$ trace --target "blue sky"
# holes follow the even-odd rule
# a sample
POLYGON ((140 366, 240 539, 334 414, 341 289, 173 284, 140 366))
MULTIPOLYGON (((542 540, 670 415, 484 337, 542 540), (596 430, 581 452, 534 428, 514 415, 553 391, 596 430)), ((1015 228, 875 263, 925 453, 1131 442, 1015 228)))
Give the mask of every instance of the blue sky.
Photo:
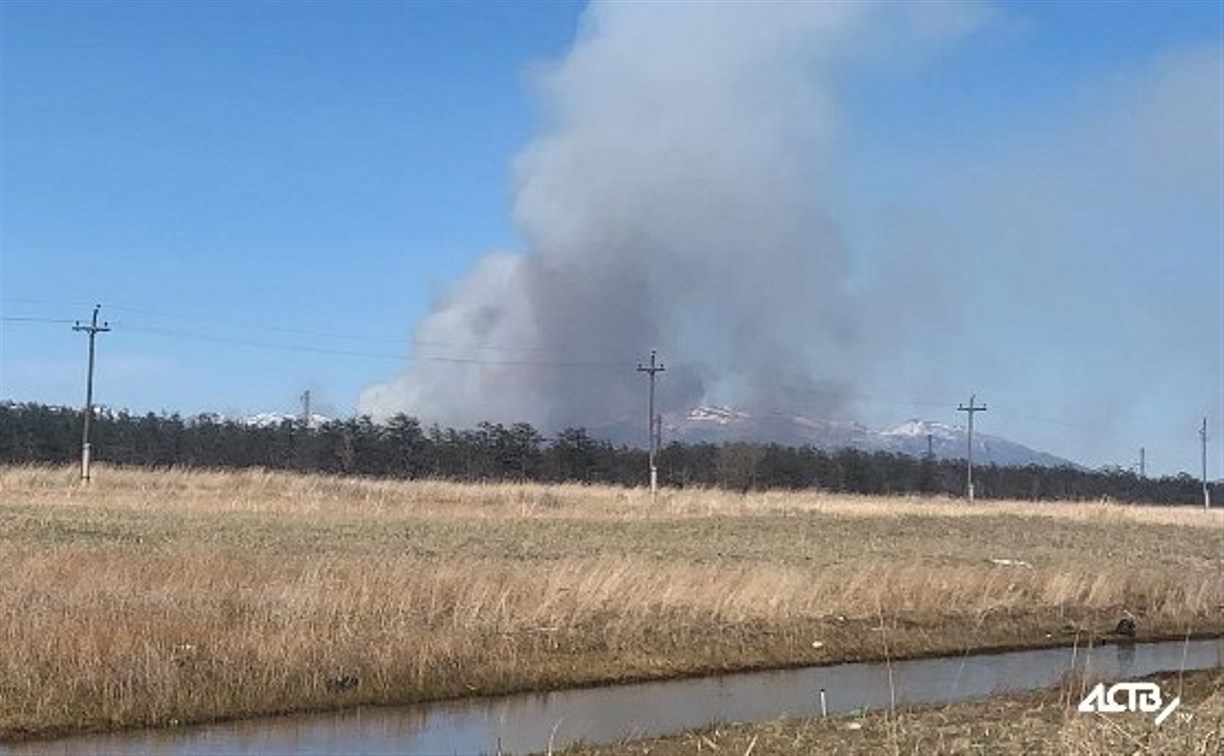
MULTIPOLYGON (((69 330, 95 301, 115 330, 99 338, 98 401, 139 411, 293 411, 302 389, 311 389, 326 412, 355 412, 363 390, 395 380, 415 353, 410 334, 491 251, 530 248, 517 205, 515 159, 566 118, 548 76, 575 46, 585 3, 6 3, 0 5, 0 397, 57 404, 78 404, 84 371, 84 337, 69 330)), ((820 163, 824 207, 844 240, 848 296, 906 327, 890 335, 900 347, 855 358, 853 400, 838 410, 880 427, 914 417, 960 422, 954 407, 974 391, 990 405, 981 428, 1088 464, 1132 464, 1142 444, 1156 472, 1196 471, 1198 417, 1211 417, 1213 476, 1224 466, 1224 297, 1219 150, 1206 156, 1180 148, 1219 130, 1223 17, 1220 3, 950 3, 951 11, 904 23, 910 4, 890 4, 821 75, 825 94, 836 103, 834 157, 820 163), (1131 149, 1146 133, 1162 135, 1151 157, 1131 149)), ((645 19, 615 9, 585 37, 611 36, 645 19)), ((498 342, 475 356, 539 354, 537 343, 498 342)))
MULTIPOLYGON (((123 337, 103 339, 98 393, 107 403, 157 411, 289 409, 302 389, 311 386, 340 412, 350 410, 361 387, 395 367, 395 360, 331 357, 138 332, 126 326, 392 355, 406 353, 407 332, 432 295, 487 249, 516 244, 509 213, 508 158, 529 138, 534 117, 523 74, 532 60, 561 53, 574 33, 579 6, 543 4, 287 3, 5 3, 3 7, 3 294, 5 314, 81 318, 96 300, 123 337)), ((4 325, 4 396, 73 404, 79 392, 80 339, 58 327, 4 325)))

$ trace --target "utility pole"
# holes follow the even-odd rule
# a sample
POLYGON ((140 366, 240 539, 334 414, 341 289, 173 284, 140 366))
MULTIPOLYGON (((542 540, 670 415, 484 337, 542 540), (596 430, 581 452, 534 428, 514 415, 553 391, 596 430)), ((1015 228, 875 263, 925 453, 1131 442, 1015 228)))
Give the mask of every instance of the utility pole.
POLYGON ((1204 505, 1205 508, 1210 508, 1210 491, 1207 480, 1207 418, 1203 417, 1200 431, 1202 462, 1202 481, 1204 505))
POLYGON ((90 480, 91 443, 90 438, 93 409, 92 389, 95 358, 95 338, 98 333, 110 331, 108 323, 104 321, 102 325, 98 325, 98 316, 101 305, 96 303, 89 325, 83 325, 80 321, 76 321, 73 326, 73 330, 88 333, 88 364, 85 408, 84 409, 81 466, 81 480, 87 484, 90 480))
POLYGON ((303 410, 303 425, 306 429, 310 429, 312 416, 311 411, 311 393, 309 389, 306 389, 300 398, 302 402, 303 410))
POLYGON ((1140 478, 1146 478, 1146 466, 1145 447, 1140 447, 1139 468, 1139 474, 1140 478))
POLYGON ((962 405, 958 405, 957 410, 966 412, 968 416, 967 463, 967 496, 971 503, 974 499, 974 487, 972 474, 973 468, 973 455, 972 450, 974 413, 987 410, 984 404, 979 406, 975 405, 976 394, 971 394, 971 398, 968 406, 962 405))
POLYGON ((934 486, 934 469, 933 434, 928 433, 926 437, 927 443, 927 451, 922 463, 921 468, 920 489, 923 494, 928 494, 933 492, 934 486))
POLYGON ((657 496, 657 467, 656 463, 657 439, 655 428, 655 384, 656 374, 665 370, 664 366, 660 363, 656 363, 656 351, 652 350, 650 354, 650 365, 646 366, 639 363, 636 371, 648 374, 649 378, 648 419, 647 425, 649 449, 649 467, 650 485, 652 497, 657 496))

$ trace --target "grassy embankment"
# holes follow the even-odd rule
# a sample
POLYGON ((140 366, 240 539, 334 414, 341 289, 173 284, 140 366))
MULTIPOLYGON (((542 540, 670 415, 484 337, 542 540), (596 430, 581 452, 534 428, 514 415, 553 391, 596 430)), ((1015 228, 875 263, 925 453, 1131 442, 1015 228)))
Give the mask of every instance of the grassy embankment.
POLYGON ((574 747, 564 751, 569 756, 633 755, 672 756, 721 753, 766 756, 781 754, 822 754, 829 756, 908 754, 952 756, 960 754, 989 754, 1001 756, 1160 754, 1171 756, 1214 756, 1224 752, 1224 671, 1155 676, 1169 700, 1176 694, 1184 703, 1160 726, 1155 725, 1151 714, 1104 715, 1079 713, 1076 706, 1088 689, 1079 681, 1067 681, 1059 690, 1026 695, 1007 696, 942 707, 910 708, 869 713, 859 716, 778 720, 756 724, 724 725, 664 738, 631 741, 604 748, 574 747))
POLYGON ((664 492, 654 504, 645 491, 582 486, 472 485, 351 480, 261 472, 228 473, 99 469, 89 489, 76 484, 74 469, 7 468, 0 478, 0 739, 373 703, 397 702, 733 669, 1071 642, 1109 631, 1124 609, 1139 615, 1141 636, 1224 632, 1224 511, 1064 504, 868 498, 825 494, 664 492), (1024 565, 998 565, 990 559, 1024 560, 1024 565))

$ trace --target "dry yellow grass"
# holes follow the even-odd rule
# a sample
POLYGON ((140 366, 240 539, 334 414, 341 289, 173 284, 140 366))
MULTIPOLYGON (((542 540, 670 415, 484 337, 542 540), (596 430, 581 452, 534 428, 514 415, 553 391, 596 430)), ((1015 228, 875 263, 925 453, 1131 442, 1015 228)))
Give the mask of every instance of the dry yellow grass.
POLYGON ((600 487, 371 481, 253 471, 231 473, 100 469, 87 489, 68 468, 6 468, 0 476, 0 738, 372 703, 393 702, 753 667, 1055 643, 1109 630, 1123 609, 1136 613, 1144 635, 1224 632, 1224 512, 1123 506, 873 498, 810 494, 736 494, 703 490, 663 493, 655 503, 645 491, 600 487))
POLYGON ((23 466, 0 468, 0 492, 22 493, 29 501, 56 507, 89 506, 133 510, 219 513, 225 511, 327 516, 469 518, 493 517, 629 519, 782 514, 822 514, 849 517, 903 517, 922 515, 945 517, 1008 516, 1077 522, 1177 525, 1224 530, 1224 507, 1206 511, 1193 507, 1132 506, 1107 502, 1075 503, 964 500, 941 497, 876 497, 817 492, 754 492, 743 494, 712 489, 663 489, 655 500, 647 490, 571 484, 500 483, 473 484, 438 481, 404 481, 296 474, 258 469, 214 472, 178 469, 160 470, 95 467, 97 482, 88 488, 77 485, 79 471, 74 467, 23 466))

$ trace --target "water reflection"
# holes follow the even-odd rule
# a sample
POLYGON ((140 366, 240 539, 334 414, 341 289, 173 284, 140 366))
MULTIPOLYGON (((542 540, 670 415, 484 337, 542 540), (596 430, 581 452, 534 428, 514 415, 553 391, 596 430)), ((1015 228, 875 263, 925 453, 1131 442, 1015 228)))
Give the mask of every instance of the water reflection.
POLYGON ((1135 676, 1132 671, 1135 659, 1135 644, 1132 642, 1121 642, 1116 647, 1116 665, 1119 677, 1127 679, 1131 678, 1135 676))

